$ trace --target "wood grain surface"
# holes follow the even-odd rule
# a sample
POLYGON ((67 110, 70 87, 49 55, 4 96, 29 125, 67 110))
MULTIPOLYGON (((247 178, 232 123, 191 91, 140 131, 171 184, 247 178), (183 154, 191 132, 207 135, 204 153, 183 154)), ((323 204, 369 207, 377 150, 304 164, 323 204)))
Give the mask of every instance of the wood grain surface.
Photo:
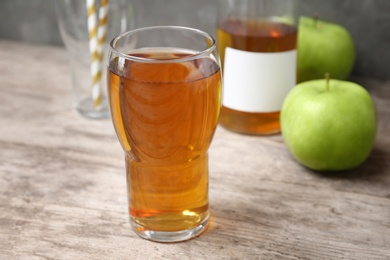
POLYGON ((363 165, 352 171, 329 174, 313 172, 301 166, 291 157, 280 135, 265 137, 239 135, 218 127, 210 152, 210 203, 212 215, 211 225, 203 235, 187 242, 168 244, 155 243, 140 238, 132 232, 128 220, 124 160, 121 148, 117 140, 110 120, 89 120, 82 117, 71 108, 70 72, 65 49, 57 47, 28 45, 7 41, 0 41, 0 259, 390 259, 390 81, 382 82, 373 79, 359 78, 353 79, 367 87, 374 98, 378 109, 378 134, 372 154, 363 165))

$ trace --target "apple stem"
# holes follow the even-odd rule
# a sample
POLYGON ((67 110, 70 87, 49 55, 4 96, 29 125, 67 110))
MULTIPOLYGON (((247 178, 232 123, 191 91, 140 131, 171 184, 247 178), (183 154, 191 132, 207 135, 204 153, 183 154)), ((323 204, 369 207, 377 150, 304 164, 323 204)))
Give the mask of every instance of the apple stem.
POLYGON ((330 89, 330 84, 329 86, 330 78, 330 74, 328 73, 325 74, 326 83, 326 87, 327 93, 330 89))
POLYGON ((314 22, 314 28, 317 28, 318 24, 318 20, 319 20, 318 14, 316 14, 313 16, 314 22))

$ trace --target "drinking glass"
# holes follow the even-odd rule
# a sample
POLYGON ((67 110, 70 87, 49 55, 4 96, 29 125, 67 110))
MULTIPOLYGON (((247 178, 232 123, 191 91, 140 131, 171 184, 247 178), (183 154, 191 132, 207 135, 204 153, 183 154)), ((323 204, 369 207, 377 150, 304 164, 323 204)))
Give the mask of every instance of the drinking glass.
MULTIPOLYGON (((101 44, 102 50, 100 65, 104 64, 98 84, 101 95, 100 104, 97 106, 93 97, 92 92, 95 75, 91 75, 91 67, 90 38, 88 30, 88 12, 85 0, 56 0, 55 3, 57 20, 61 35, 63 41, 67 50, 71 70, 72 88, 72 100, 73 106, 83 117, 97 119, 109 117, 110 113, 107 100, 106 91, 106 75, 107 53, 110 39, 123 32, 134 28, 134 18, 132 1, 128 0, 110 0, 107 6, 106 32, 105 39, 101 44)), ((96 14, 96 22, 98 25, 99 13, 99 4, 103 1, 95 0, 96 14)))
POLYGON ((212 36, 197 29, 173 26, 158 26, 138 29, 121 34, 112 40, 109 53, 108 82, 108 94, 112 120, 119 140, 125 153, 130 221, 134 232, 144 238, 161 242, 173 242, 187 240, 200 234, 206 228, 209 218, 208 185, 208 152, 218 121, 221 104, 222 83, 219 57, 217 51, 215 41, 212 36))

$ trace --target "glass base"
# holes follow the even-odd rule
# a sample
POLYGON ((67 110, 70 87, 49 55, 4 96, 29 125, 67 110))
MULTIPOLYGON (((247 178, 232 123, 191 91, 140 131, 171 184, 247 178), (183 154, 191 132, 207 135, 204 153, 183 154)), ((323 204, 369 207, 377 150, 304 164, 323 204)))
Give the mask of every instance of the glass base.
POLYGON ((204 221, 197 226, 191 229, 179 231, 171 232, 149 230, 130 219, 130 223, 133 230, 136 234, 145 239, 157 242, 168 243, 185 241, 193 238, 199 235, 205 231, 208 225, 210 214, 204 220, 204 221))
POLYGON ((76 110, 83 116, 87 118, 94 119, 103 119, 110 118, 110 112, 108 104, 108 101, 106 97, 102 97, 102 99, 101 103, 99 107, 95 108, 93 102, 92 97, 88 97, 79 101, 75 106, 76 110))

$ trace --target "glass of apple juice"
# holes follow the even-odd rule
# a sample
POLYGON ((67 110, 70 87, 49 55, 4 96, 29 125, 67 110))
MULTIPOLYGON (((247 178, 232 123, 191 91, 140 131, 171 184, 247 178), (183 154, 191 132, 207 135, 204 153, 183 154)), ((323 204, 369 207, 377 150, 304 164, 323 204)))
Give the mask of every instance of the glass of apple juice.
POLYGON ((208 152, 219 118, 222 90, 220 63, 215 41, 212 36, 197 29, 173 26, 157 26, 137 29, 122 34, 113 39, 110 46, 108 72, 108 92, 110 108, 114 127, 125 154, 130 222, 135 233, 146 239, 161 242, 174 242, 188 240, 202 233, 207 226, 209 218, 208 185, 208 152))

